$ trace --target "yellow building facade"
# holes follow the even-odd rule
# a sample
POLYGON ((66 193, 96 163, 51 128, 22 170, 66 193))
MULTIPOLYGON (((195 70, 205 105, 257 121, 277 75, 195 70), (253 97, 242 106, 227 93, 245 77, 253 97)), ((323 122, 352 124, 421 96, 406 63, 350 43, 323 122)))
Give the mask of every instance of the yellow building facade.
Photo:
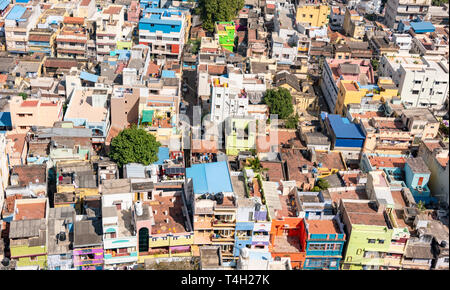
POLYGON ((321 27, 328 24, 330 11, 328 4, 319 4, 317 5, 299 5, 297 8, 296 19, 297 23, 308 23, 312 27, 321 27))
POLYGON ((391 78, 380 78, 378 82, 377 86, 369 85, 365 86, 361 86, 358 82, 351 80, 341 80, 339 83, 339 87, 337 100, 335 112, 337 114, 343 114, 344 107, 345 107, 349 104, 357 104, 361 103, 362 99, 369 96, 373 100, 379 100, 384 101, 399 97, 398 96, 398 90, 393 82, 391 78))

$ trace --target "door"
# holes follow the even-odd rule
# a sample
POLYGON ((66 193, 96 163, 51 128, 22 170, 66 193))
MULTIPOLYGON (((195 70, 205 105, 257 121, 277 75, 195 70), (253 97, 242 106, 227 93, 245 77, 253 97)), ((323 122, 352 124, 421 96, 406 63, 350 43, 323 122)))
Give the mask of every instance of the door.
POLYGON ((423 181, 423 177, 420 177, 418 182, 418 186, 422 186, 423 181))

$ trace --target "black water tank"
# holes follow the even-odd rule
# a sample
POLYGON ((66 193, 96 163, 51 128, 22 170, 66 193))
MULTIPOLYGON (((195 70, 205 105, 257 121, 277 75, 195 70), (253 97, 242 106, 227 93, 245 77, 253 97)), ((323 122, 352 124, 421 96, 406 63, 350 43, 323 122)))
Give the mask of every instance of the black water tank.
POLYGON ((215 196, 215 198, 217 202, 218 205, 219 203, 219 205, 223 203, 224 196, 223 193, 217 193, 215 196))
POLYGON ((3 257, 5 258, 1 261, 2 265, 6 267, 9 266, 10 262, 10 259, 6 257, 3 257))
POLYGON ((58 235, 59 240, 61 241, 65 241, 66 239, 66 233, 64 232, 60 232, 58 235))

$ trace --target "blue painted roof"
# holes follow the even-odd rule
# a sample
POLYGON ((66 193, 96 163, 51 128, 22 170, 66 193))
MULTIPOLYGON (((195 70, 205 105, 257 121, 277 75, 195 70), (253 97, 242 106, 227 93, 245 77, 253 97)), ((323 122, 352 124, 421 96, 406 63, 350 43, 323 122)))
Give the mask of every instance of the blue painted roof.
POLYGON ((8 127, 12 126, 11 116, 10 112, 0 112, 0 126, 3 126, 8 127))
POLYGON ((338 138, 344 138, 361 139, 365 139, 365 137, 359 126, 359 125, 352 123, 346 118, 339 115, 329 114, 328 117, 329 122, 334 133, 337 139, 338 138))
POLYGON ((4 10, 11 2, 10 0, 1 0, 0 3, 0 10, 4 10))
POLYGON ((164 160, 168 160, 170 158, 169 155, 169 148, 167 147, 159 147, 158 154, 158 161, 152 164, 161 165, 165 164, 164 163, 164 160))
POLYGON ((156 24, 173 25, 181 25, 181 21, 179 20, 163 20, 150 17, 143 17, 145 18, 141 18, 140 23, 147 23, 156 24))
POLYGON ((85 80, 92 82, 94 82, 94 83, 98 81, 98 77, 100 76, 96 75, 86 72, 85 73, 84 71, 80 73, 80 79, 85 80))
POLYGON ((421 22, 411 22, 410 25, 413 30, 417 33, 435 32, 435 28, 434 25, 430 22, 423 21, 421 22))
POLYGON ((20 19, 25 12, 27 8, 20 5, 15 5, 8 14, 6 18, 8 20, 16 20, 20 19))
POLYGON ((175 71, 167 70, 163 70, 161 76, 163 78, 173 78, 177 77, 175 75, 175 71))
POLYGON ((233 192, 230 176, 226 160, 225 161, 210 163, 199 164, 195 164, 191 167, 186 169, 186 178, 192 178, 193 182, 194 194, 214 193, 225 192, 233 192))

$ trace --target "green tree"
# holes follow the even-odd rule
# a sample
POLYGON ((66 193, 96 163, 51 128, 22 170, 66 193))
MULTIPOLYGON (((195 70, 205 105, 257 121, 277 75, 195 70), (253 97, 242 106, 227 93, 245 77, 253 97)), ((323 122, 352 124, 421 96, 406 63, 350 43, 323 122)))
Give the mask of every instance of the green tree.
POLYGON ((28 96, 27 94, 22 92, 22 93, 17 94, 22 97, 23 100, 25 100, 29 97, 28 96))
POLYGON ((299 118, 297 114, 296 114, 288 117, 285 124, 286 128, 291 129, 297 129, 299 120, 299 118))
POLYGON ((220 21, 230 21, 234 19, 238 11, 239 11, 243 8, 245 0, 199 0, 198 8, 196 12, 201 16, 203 23, 203 28, 209 31, 214 31, 214 26, 215 22, 220 21))
POLYGON ((371 63, 374 71, 377 71, 379 65, 379 61, 376 59, 371 59, 371 63))
POLYGON ((320 187, 316 186, 315 185, 311 191, 314 192, 320 192, 321 191, 320 187))
POLYGON ((420 212, 424 212, 426 209, 425 205, 423 201, 419 201, 418 205, 417 203, 417 208, 420 212))
POLYGON ((110 158, 116 162, 121 167, 126 164, 131 163, 140 163, 144 165, 148 165, 157 161, 158 159, 157 155, 159 149, 160 143, 156 141, 156 138, 143 129, 137 128, 134 124, 131 128, 127 128, 121 131, 116 137, 112 139, 111 145, 110 158))
POLYGON ((292 102, 292 97, 289 91, 290 90, 280 87, 277 89, 271 89, 267 90, 264 99, 265 104, 269 106, 270 114, 277 114, 279 119, 286 119, 294 112, 294 108, 292 102))
POLYGON ((320 179, 318 180, 316 185, 322 190, 324 190, 329 188, 329 184, 326 180, 322 179, 320 179))

